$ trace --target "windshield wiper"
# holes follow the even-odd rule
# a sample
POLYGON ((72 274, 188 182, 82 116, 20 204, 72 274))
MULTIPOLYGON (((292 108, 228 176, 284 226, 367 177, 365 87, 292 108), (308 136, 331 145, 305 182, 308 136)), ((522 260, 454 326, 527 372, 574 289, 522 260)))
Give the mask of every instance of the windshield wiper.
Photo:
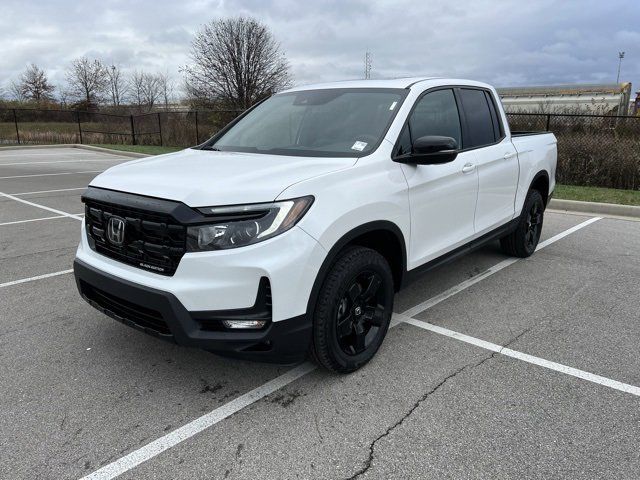
POLYGON ((217 148, 212 146, 205 146, 200 149, 202 150, 215 151, 219 151, 221 150, 217 148))

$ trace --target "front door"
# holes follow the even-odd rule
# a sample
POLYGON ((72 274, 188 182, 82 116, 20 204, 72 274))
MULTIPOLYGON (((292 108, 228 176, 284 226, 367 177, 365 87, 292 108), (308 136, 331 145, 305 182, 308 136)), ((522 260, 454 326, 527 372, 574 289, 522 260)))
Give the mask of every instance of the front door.
MULTIPOLYGON (((401 164, 409 186, 409 200, 411 212, 411 233, 408 268, 412 269, 433 259, 471 240, 474 234, 474 215, 478 190, 478 177, 475 165, 475 152, 460 152, 455 160, 448 163, 433 165, 421 165, 401 164)), ((427 135, 440 135, 454 138, 460 147, 462 143, 462 132, 460 116, 453 89, 440 89, 427 92, 417 103, 401 135, 400 148, 409 151, 412 140, 427 135)))

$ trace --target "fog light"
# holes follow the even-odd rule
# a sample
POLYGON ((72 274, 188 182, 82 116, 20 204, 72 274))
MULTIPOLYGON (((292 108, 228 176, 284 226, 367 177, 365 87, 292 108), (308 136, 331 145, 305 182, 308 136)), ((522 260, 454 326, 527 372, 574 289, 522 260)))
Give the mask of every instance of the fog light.
POLYGON ((259 329, 265 326, 267 320, 223 320, 222 322, 225 327, 231 329, 259 329))

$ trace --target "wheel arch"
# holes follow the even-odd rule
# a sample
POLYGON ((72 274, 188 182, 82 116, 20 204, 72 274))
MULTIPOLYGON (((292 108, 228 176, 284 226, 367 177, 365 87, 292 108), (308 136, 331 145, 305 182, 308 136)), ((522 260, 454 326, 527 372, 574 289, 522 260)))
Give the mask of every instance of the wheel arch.
POLYGON ((399 291, 406 273, 406 266, 407 262, 406 245, 403 233, 397 225, 392 222, 380 220, 363 224, 351 230, 342 236, 331 248, 321 266, 314 282, 308 302, 307 309, 307 314, 312 316, 320 289, 328 272, 335 262, 340 252, 350 245, 357 245, 372 248, 385 257, 389 263, 393 273, 395 290, 399 291))
POLYGON ((546 209, 548 203, 549 195, 550 194, 549 189, 550 185, 549 174, 546 170, 542 170, 535 174, 531 182, 530 183, 529 190, 533 189, 539 191, 543 198, 544 205, 546 209))

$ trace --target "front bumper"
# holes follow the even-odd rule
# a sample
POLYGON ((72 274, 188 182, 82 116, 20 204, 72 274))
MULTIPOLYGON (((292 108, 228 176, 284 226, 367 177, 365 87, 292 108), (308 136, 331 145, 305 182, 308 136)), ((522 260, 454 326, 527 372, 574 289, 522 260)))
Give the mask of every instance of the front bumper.
POLYGON ((191 312, 171 293, 131 282, 99 270, 76 258, 74 265, 74 273, 79 291, 83 298, 100 311, 127 325, 144 332, 181 345, 200 348, 224 355, 260 361, 268 361, 286 364, 294 363, 304 359, 311 339, 311 321, 304 314, 291 318, 270 323, 261 331, 238 331, 228 330, 212 331, 202 329, 201 319, 204 313, 212 317, 220 316, 220 312, 191 312))
POLYGON ((272 317, 274 322, 288 319, 305 314, 313 285, 327 253, 318 242, 297 226, 274 238, 241 248, 208 252, 186 253, 182 258, 175 273, 171 276, 160 275, 123 263, 94 251, 89 245, 83 221, 80 242, 76 254, 77 259, 101 272, 129 281, 133 284, 172 293, 187 311, 205 311, 247 308, 253 305, 261 278, 269 278, 273 296, 272 317))

